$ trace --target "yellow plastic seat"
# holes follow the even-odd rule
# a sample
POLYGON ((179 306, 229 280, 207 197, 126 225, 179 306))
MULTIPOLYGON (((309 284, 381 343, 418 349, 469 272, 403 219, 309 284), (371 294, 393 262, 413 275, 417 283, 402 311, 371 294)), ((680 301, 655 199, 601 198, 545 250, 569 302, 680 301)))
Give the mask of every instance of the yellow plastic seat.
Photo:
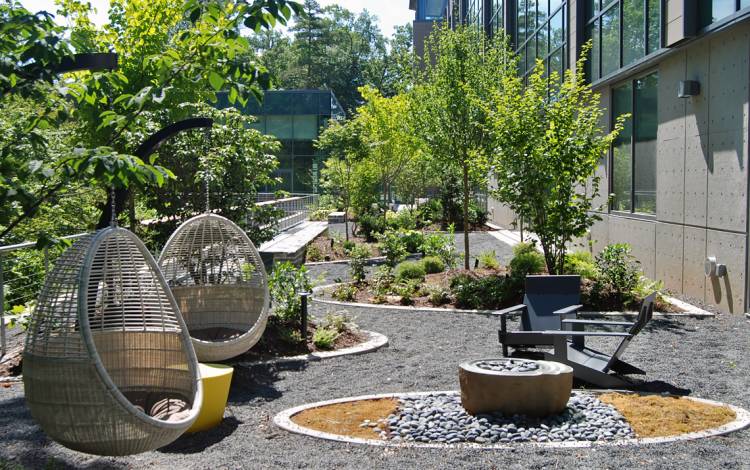
POLYGON ((208 430, 217 426, 221 423, 226 406, 233 373, 233 367, 222 364, 211 364, 199 363, 200 378, 203 389, 203 404, 199 414, 193 425, 188 429, 187 433, 193 433, 208 430))

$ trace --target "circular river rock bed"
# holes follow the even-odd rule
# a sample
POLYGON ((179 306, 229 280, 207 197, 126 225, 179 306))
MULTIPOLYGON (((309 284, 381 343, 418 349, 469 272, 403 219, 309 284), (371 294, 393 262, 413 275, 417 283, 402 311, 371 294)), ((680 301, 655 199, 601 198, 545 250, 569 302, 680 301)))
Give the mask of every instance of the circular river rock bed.
POLYGON ((559 414, 543 418, 536 418, 519 415, 505 416, 499 413, 468 414, 462 407, 458 392, 431 392, 379 395, 341 399, 301 406, 281 412, 273 419, 277 425, 289 431, 326 439, 363 444, 437 447, 463 445, 476 447, 503 448, 524 444, 558 447, 582 447, 594 445, 615 445, 665 442, 713 436, 739 430, 750 424, 750 413, 743 409, 697 398, 581 391, 574 391, 565 410, 559 414))

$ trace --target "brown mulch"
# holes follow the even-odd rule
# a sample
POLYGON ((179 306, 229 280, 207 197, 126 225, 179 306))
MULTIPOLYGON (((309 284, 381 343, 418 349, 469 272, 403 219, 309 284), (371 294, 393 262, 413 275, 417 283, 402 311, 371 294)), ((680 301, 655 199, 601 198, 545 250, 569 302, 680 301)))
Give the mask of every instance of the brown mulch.
POLYGON ((1 359, 4 361, 0 364, 0 377, 12 377, 21 375, 22 371, 23 344, 19 344, 8 349, 5 356, 1 359))
MULTIPOLYGON (((345 239, 342 235, 340 243, 326 234, 324 234, 315 238, 307 248, 307 257, 306 262, 333 261, 345 260, 350 259, 348 254, 344 252, 343 243, 345 239), (319 251, 320 257, 310 258, 311 247, 315 247, 312 251, 319 251), (332 247, 332 241, 334 242, 332 247)), ((376 243, 368 243, 363 237, 354 237, 350 235, 349 241, 359 244, 365 244, 370 248, 371 256, 376 257, 382 255, 376 243)))
POLYGON ((598 396, 599 400, 613 406, 624 416, 635 432, 638 437, 665 437, 701 431, 722 426, 734 420, 737 416, 730 408, 699 402, 682 397, 649 395, 645 396, 633 394, 608 393, 598 396))
POLYGON ((382 399, 362 400, 324 406, 303 411, 291 417, 292 422, 301 426, 323 432, 339 435, 368 439, 379 439, 379 428, 361 427, 365 419, 375 423, 378 419, 384 419, 397 410, 398 400, 394 398, 386 398, 382 399))

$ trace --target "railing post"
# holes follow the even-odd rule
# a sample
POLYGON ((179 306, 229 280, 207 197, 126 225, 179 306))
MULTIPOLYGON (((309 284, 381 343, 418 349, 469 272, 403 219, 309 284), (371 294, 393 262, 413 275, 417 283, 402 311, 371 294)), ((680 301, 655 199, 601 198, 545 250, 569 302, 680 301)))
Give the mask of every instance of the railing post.
POLYGON ((0 252, 0 357, 4 357, 6 353, 6 333, 4 315, 4 288, 3 265, 3 256, 0 252))

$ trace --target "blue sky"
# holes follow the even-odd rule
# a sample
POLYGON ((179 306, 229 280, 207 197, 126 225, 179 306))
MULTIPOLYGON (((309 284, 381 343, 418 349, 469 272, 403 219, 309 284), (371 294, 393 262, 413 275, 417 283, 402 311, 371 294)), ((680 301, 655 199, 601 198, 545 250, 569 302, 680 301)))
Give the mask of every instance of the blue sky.
MULTIPOLYGON (((408 0, 318 0, 321 5, 338 4, 350 10, 358 13, 365 9, 378 17, 381 30, 386 36, 390 36, 393 32, 395 26, 403 25, 413 20, 415 14, 408 9, 408 0)), ((53 14, 56 10, 54 0, 21 0, 22 4, 28 9, 33 11, 46 10, 53 14)), ((98 11, 93 20, 100 25, 105 21, 109 3, 109 0, 90 0, 91 5, 98 11)))

